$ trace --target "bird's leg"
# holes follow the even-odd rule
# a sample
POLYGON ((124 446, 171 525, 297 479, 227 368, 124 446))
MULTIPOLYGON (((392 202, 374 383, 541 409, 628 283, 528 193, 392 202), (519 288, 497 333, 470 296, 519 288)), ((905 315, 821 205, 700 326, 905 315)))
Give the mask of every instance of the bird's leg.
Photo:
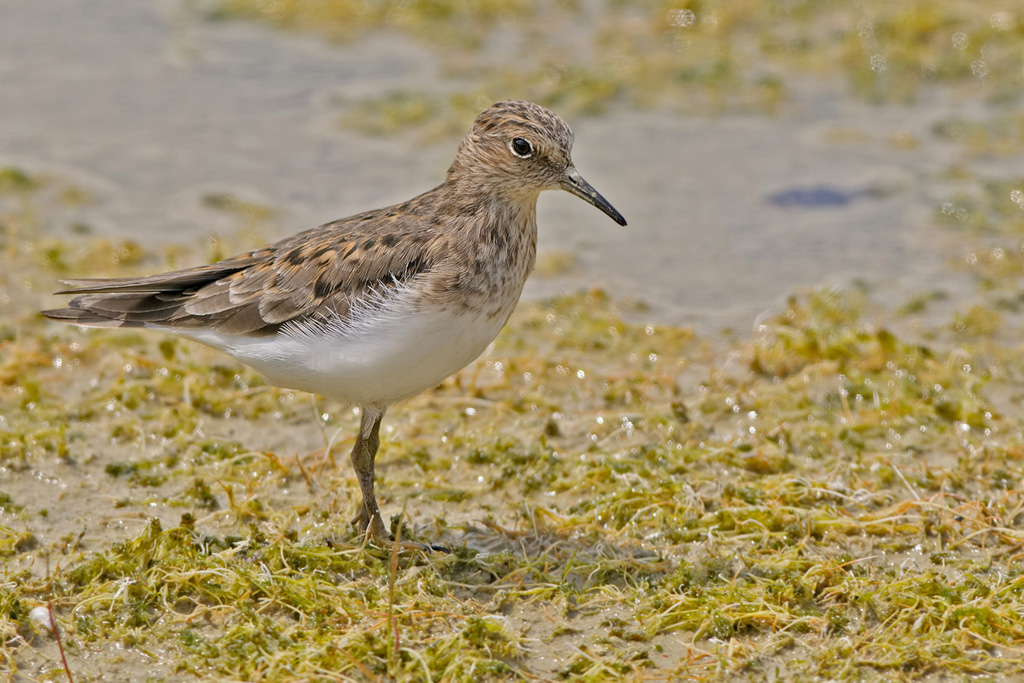
POLYGON ((363 499, 362 507, 354 522, 361 533, 368 533, 377 542, 383 545, 390 545, 390 536, 383 522, 374 494, 374 474, 375 458, 379 445, 379 428, 385 410, 364 405, 362 409, 359 433, 351 454, 351 460, 357 476, 363 499))
MULTIPOLYGON (((361 534, 368 534, 377 545, 389 551, 393 549, 396 543, 384 524, 374 493, 374 472, 375 458, 379 445, 379 428, 385 409, 363 406, 359 433, 351 454, 351 458, 361 489, 363 501, 360 511, 353 523, 361 534)), ((401 548, 426 551, 450 552, 446 547, 435 545, 425 545, 413 542, 403 541, 396 544, 401 548)))

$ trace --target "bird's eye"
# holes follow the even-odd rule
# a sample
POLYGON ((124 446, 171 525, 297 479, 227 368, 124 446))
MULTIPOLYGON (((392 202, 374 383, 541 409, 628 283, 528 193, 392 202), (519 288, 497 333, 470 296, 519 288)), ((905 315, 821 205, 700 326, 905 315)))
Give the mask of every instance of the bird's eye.
POLYGON ((530 142, 523 138, 513 138, 510 144, 510 148, 514 154, 522 158, 527 158, 531 156, 533 152, 533 147, 530 142))

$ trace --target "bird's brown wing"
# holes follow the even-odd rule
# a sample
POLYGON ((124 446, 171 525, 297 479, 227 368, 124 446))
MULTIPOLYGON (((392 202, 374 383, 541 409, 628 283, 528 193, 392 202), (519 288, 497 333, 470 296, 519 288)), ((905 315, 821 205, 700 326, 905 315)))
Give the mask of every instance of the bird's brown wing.
POLYGON ((138 278, 70 280, 60 294, 78 294, 65 309, 43 311, 43 315, 56 320, 89 326, 134 327, 211 328, 223 334, 260 336, 275 334, 284 324, 322 313, 344 321, 353 303, 362 295, 399 284, 432 268, 446 238, 436 225, 410 220, 406 207, 394 207, 351 217, 298 234, 263 248, 209 265, 138 278))

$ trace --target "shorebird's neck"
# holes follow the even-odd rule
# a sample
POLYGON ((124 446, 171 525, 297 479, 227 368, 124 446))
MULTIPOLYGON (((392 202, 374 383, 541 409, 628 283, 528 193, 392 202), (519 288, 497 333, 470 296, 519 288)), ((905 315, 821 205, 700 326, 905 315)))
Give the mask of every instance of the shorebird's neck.
POLYGON ((465 179, 455 182, 447 182, 435 189, 446 230, 458 235, 454 242, 459 245, 451 257, 459 274, 457 286, 462 299, 486 317, 504 322, 515 306, 527 278, 535 265, 537 234, 536 207, 537 193, 505 193, 487 189, 465 179))
POLYGON ((488 176, 454 175, 450 172, 445 182, 435 190, 439 196, 439 205, 454 219, 449 227, 472 231, 484 239, 495 230, 532 234, 535 240, 536 228, 536 205, 539 191, 527 190, 488 176))

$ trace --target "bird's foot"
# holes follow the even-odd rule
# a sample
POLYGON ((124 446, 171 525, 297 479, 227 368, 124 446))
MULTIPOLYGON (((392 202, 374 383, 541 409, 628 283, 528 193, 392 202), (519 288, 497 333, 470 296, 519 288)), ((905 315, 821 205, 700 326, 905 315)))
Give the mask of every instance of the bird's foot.
POLYGON ((373 543, 386 551, 391 552, 397 546, 399 550, 433 551, 437 552, 450 553, 449 549, 443 546, 432 544, 425 544, 412 541, 398 540, 387 530, 379 513, 369 517, 364 510, 353 520, 353 525, 373 543))

